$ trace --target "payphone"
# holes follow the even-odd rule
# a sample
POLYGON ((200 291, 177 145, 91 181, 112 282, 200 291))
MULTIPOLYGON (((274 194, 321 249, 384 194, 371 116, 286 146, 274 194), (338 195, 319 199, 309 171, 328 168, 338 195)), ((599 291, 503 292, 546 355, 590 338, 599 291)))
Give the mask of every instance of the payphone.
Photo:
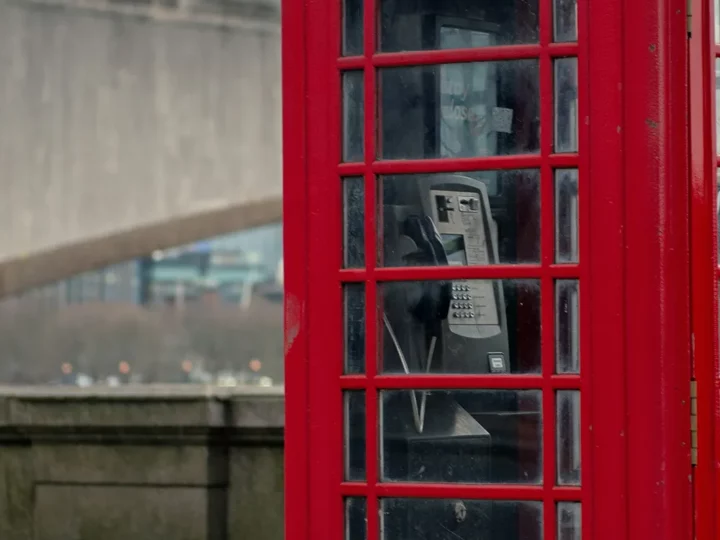
MULTIPOLYGON (((489 280, 457 280, 452 282, 394 283, 384 287, 385 313, 383 323, 390 337, 390 351, 385 356, 385 371, 461 373, 508 373, 509 353, 504 295, 501 282, 489 280), (401 352, 404 348, 414 352, 409 359, 401 352), (435 350, 439 345, 442 352, 436 355, 435 350)), ((499 260, 497 226, 492 217, 486 186, 483 182, 460 175, 450 174, 415 177, 404 185, 401 181, 383 192, 383 262, 385 266, 481 265, 496 264, 499 260)))

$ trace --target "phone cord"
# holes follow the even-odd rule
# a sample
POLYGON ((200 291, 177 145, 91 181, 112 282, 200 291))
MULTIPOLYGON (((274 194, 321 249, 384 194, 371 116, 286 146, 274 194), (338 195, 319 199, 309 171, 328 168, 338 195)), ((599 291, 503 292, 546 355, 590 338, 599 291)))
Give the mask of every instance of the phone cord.
MULTIPOLYGON (((417 390, 410 390, 411 394, 411 404, 413 412, 413 418, 416 430, 421 434, 424 429, 424 422, 428 390, 421 390, 421 397, 419 407, 416 394, 417 390)), ((394 346, 402 364, 405 374, 410 375, 410 370, 404 354, 390 322, 383 311, 383 322, 393 342, 394 346)), ((425 374, 429 373, 437 340, 437 336, 432 336, 428 352, 425 374)))

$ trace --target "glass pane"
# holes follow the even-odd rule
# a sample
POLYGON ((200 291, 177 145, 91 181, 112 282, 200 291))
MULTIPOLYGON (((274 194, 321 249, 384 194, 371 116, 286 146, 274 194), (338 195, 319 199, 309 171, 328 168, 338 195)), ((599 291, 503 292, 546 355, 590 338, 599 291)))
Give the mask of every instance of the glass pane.
POLYGON ((389 282, 379 285, 378 301, 383 308, 381 335, 382 370, 386 373, 468 373, 481 374, 498 373, 523 374, 540 372, 540 285, 538 280, 458 280, 453 282, 441 281, 389 282))
POLYGON ((578 171, 574 169, 564 169, 555 171, 555 259, 557 263, 577 263, 579 258, 578 251, 579 208, 578 203, 578 171))
POLYGON ((556 371, 560 374, 580 373, 579 330, 579 282, 575 280, 558 280, 555 284, 555 302, 556 318, 555 322, 556 346, 556 371))
POLYGON ((557 485, 580 485, 581 461, 580 438, 580 391, 558 391, 556 395, 557 400, 557 485))
POLYGON ((572 42, 577 40, 577 0, 554 0, 554 42, 572 42))
POLYGON ((538 60, 505 61, 389 68, 379 70, 381 157, 387 159, 450 158, 536 153, 539 148, 538 60))
POLYGON ((345 501, 345 524, 346 528, 345 535, 345 540, 365 540, 367 537, 367 519, 366 500, 363 498, 347 498, 345 501))
POLYGON ((381 504, 381 539, 386 540, 411 539, 419 540, 541 540, 543 524, 542 503, 531 501, 507 501, 440 499, 382 499, 381 504))
POLYGON ((364 231, 364 184, 362 176, 343 179, 343 199, 344 233, 343 237, 344 257, 344 267, 349 268, 357 268, 365 266, 364 245, 365 236, 364 231))
POLYGON ((417 0, 380 0, 380 51, 385 52, 466 48, 533 43, 538 42, 538 0, 506 0, 502 2, 487 0, 456 0, 452 2, 441 0, 429 0, 419 10, 417 0))
POLYGON ((564 502, 557 505, 558 535, 558 540, 581 540, 582 536, 581 519, 581 507, 580 503, 572 503, 564 502))
POLYGON ((577 58, 563 58, 555 61, 554 65, 555 69, 555 153, 578 152, 578 95, 577 58))
POLYGON ((343 0, 343 24, 344 28, 342 54, 345 56, 355 56, 363 54, 363 0, 343 0))
POLYGON ((715 43, 720 44, 720 0, 714 0, 714 5, 715 39, 715 43))
POLYGON ((538 170, 513 170, 509 171, 486 171, 466 173, 386 176, 380 179, 379 208, 381 229, 378 233, 380 266, 434 266, 440 264, 475 265, 529 263, 537 263, 540 259, 540 199, 539 192, 540 176, 538 170), (439 234, 442 244, 434 255, 433 246, 421 238, 439 234), (424 224, 418 219, 422 215, 426 220, 424 224))
POLYGON ((364 76, 362 71, 351 71, 343 73, 343 162, 358 162, 364 160, 364 139, 363 135, 364 113, 364 76))
POLYGON ((344 289, 345 337, 345 364, 344 369, 346 374, 361 374, 365 372, 365 287, 361 284, 345 284, 344 289))
POLYGON ((385 391, 381 393, 382 473, 384 481, 526 484, 539 484, 542 480, 542 431, 541 392, 534 390, 523 391, 501 390, 466 390, 444 391, 401 390, 397 391, 385 391))
POLYGON ((345 481, 364 481, 366 468, 365 455, 365 428, 366 422, 365 409, 365 394, 361 391, 350 391, 344 393, 344 409, 345 441, 344 446, 345 452, 345 481))

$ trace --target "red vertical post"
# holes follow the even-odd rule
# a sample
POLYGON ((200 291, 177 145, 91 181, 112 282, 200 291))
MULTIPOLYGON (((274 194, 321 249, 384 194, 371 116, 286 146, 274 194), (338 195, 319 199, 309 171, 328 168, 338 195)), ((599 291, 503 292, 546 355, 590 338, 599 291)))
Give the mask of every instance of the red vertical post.
POLYGON ((690 359, 688 248, 687 119, 687 44, 686 0, 625 0, 623 13, 624 43, 624 117, 625 281, 628 429, 628 463, 630 472, 628 485, 629 537, 662 540, 688 540, 692 538, 689 383, 690 359))
POLYGON ((713 2, 705 0, 693 0, 689 61, 690 81, 690 169, 691 257, 693 360, 693 374, 697 384, 697 408, 698 444, 697 465, 694 471, 695 501, 694 508, 696 540, 713 540, 717 538, 718 512, 717 486, 720 480, 717 453, 719 447, 716 437, 720 432, 716 427, 720 414, 716 389, 718 377, 717 286, 717 231, 715 198, 717 191, 716 167, 717 155, 716 146, 715 61, 717 48, 715 44, 713 2))
POLYGON ((306 178, 305 99, 307 87, 304 68, 306 56, 305 41, 305 2, 284 2, 282 12, 282 75, 283 103, 283 170, 284 267, 289 270, 284 277, 284 326, 285 380, 291 382, 285 386, 286 424, 284 435, 285 447, 294 449, 284 454, 285 476, 285 538, 302 540, 309 537, 309 486, 308 463, 309 434, 305 414, 308 404, 308 343, 307 336, 308 278, 306 253, 307 245, 307 189, 306 178))
POLYGON ((592 490, 583 510, 583 526, 588 524, 588 513, 592 521, 591 535, 594 539, 628 540, 628 535, 626 433, 625 339, 624 288, 622 174, 623 142, 623 63, 622 4, 620 0, 605 2, 588 2, 586 7, 587 43, 587 90, 590 94, 588 111, 581 116, 580 123, 589 125, 588 158, 584 175, 580 177, 580 198, 588 199, 586 224, 589 249, 581 253, 582 263, 587 265, 590 281, 585 287, 581 282, 581 305, 590 306, 582 311, 589 331, 582 352, 591 351, 590 363, 584 354, 582 358, 582 375, 585 388, 590 387, 592 403, 590 425, 592 442, 590 471, 585 471, 582 478, 592 475, 592 490))

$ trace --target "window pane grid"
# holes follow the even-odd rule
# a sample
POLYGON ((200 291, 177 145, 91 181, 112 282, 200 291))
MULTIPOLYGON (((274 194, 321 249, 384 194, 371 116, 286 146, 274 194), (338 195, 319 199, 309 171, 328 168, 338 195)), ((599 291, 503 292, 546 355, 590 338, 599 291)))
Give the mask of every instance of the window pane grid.
POLYGON ((366 282, 366 351, 378 351, 377 325, 378 321, 376 285, 382 281, 405 280, 468 278, 486 278, 537 277, 542 279, 542 376, 394 376, 378 375, 376 352, 369 353, 366 374, 340 376, 340 386, 344 389, 363 389, 367 391, 367 482, 348 482, 340 485, 343 496, 366 496, 368 505, 368 539, 377 540, 380 530, 378 521, 379 497, 421 497, 544 501, 544 539, 554 539, 557 531, 556 502, 581 500, 581 487, 555 487, 555 391, 561 389, 581 389, 581 375, 554 375, 554 280, 560 278, 579 278, 582 264, 554 265, 554 168, 579 167, 578 153, 553 154, 553 58, 578 56, 578 45, 574 43, 552 43, 552 0, 540 0, 540 44, 400 53, 376 53, 375 0, 368 0, 364 7, 364 56, 340 58, 337 63, 338 70, 363 69, 365 74, 364 163, 340 164, 337 171, 341 176, 362 175, 365 181, 365 269, 340 270, 340 282, 366 282), (379 484, 378 441, 378 402, 380 389, 433 388, 510 388, 543 390, 543 486, 464 486, 441 484, 379 484), (541 168, 542 257, 540 265, 505 265, 492 267, 377 269, 376 175, 386 174, 448 172, 463 170, 534 168, 541 168), (376 161, 377 105, 376 67, 383 67, 498 60, 540 58, 541 132, 540 155, 503 156, 462 159, 437 159, 376 161))

